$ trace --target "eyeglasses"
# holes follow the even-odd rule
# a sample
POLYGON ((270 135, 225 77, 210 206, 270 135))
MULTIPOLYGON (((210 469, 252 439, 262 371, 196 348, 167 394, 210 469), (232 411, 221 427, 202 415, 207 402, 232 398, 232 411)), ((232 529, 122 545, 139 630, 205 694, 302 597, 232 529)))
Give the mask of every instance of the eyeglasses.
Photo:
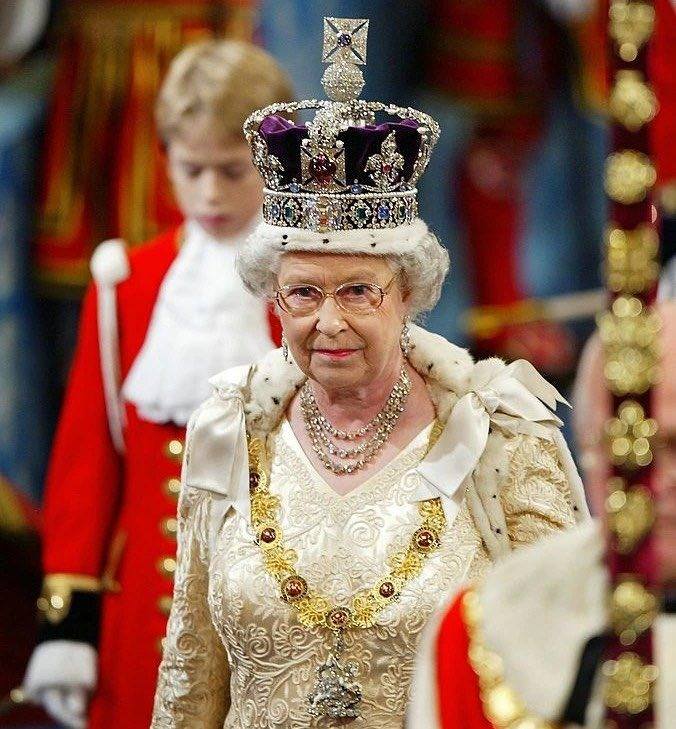
POLYGON ((347 313, 357 315, 369 315, 374 313, 381 305, 386 295, 399 274, 397 272, 384 287, 374 283, 344 283, 331 292, 325 291, 320 287, 309 284, 293 284, 281 287, 275 292, 276 301, 282 309, 293 316, 308 316, 319 310, 326 298, 332 297, 339 308, 347 313))

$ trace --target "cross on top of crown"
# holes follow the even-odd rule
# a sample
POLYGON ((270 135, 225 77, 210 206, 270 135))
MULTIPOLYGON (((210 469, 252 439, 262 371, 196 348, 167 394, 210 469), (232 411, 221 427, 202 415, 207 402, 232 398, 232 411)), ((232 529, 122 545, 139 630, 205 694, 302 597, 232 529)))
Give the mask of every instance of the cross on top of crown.
POLYGON ((366 63, 367 42, 369 19, 359 19, 324 17, 324 24, 323 63, 348 63, 362 65, 366 63))

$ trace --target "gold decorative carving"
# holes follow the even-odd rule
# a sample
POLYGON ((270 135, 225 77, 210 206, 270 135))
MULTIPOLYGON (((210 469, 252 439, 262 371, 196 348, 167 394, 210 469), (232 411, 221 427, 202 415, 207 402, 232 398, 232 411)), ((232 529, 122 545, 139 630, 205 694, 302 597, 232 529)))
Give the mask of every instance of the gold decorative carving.
POLYGON ((656 171, 648 156, 642 153, 632 150, 624 150, 611 154, 606 161, 605 178, 605 188, 608 195, 612 200, 625 205, 634 204, 644 200, 648 191, 656 182, 656 171))
POLYGON ((630 131, 635 132, 639 130, 654 118, 658 108, 657 99, 652 89, 646 82, 641 72, 634 70, 620 70, 616 73, 615 80, 610 96, 609 106, 612 117, 630 131))
POLYGON ((656 260, 659 242, 657 233, 653 226, 644 223, 631 231, 616 227, 609 228, 606 233, 606 274, 609 290, 619 293, 631 294, 644 292, 654 285, 659 275, 659 264, 656 260))
POLYGON ((652 34, 655 22, 655 11, 651 4, 643 2, 637 2, 630 0, 613 0, 609 10, 609 33, 615 42, 619 56, 626 62, 633 62, 637 57, 639 51, 652 34))
POLYGON ((639 298, 628 296, 620 296, 613 303, 611 310, 603 313, 596 319, 605 354, 605 362, 604 373, 609 387, 614 394, 622 396, 632 393, 643 394, 656 382, 658 359, 657 336, 660 329, 660 321, 653 309, 645 308, 639 298))
POLYGON ((618 406, 617 416, 607 422, 605 428, 609 443, 611 460, 615 465, 633 470, 648 466, 653 460, 652 440, 657 432, 657 424, 654 419, 645 417, 644 409, 638 402, 631 400, 626 400, 618 406))
POLYGON ((606 705, 611 709, 621 714, 636 715, 646 710, 652 702, 653 688, 658 675, 658 670, 655 666, 644 663, 636 653, 630 652, 624 652, 615 660, 606 661, 603 665, 602 672, 606 680, 605 695, 606 705))
POLYGON ((654 522, 654 509, 651 494, 645 487, 638 485, 626 490, 616 490, 611 492, 607 500, 608 523, 610 531, 614 536, 618 553, 626 555, 633 552, 640 543, 649 533, 654 522))
POLYGON ((634 576, 628 575, 619 578, 619 582, 615 586, 611 596, 611 621, 614 631, 619 638, 621 643, 626 646, 633 644, 637 638, 650 627, 658 611, 658 599, 634 576))

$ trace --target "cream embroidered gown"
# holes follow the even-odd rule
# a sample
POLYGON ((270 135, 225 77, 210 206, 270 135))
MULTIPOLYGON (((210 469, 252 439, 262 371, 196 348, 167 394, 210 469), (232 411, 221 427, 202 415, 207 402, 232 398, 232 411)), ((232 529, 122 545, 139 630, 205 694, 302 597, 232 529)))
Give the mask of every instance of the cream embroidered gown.
MULTIPOLYGON (((299 622, 293 608, 280 600, 278 583, 263 568, 260 550, 245 519, 231 509, 211 555, 207 535, 211 498, 207 491, 185 489, 179 508, 179 560, 174 601, 159 678, 152 728, 269 729, 339 726, 332 719, 314 719, 309 715, 307 697, 314 687, 317 666, 325 660, 330 643, 329 630, 306 628, 299 622)), ((427 451, 432 425, 425 429, 391 463, 351 493, 340 497, 329 487, 304 454, 286 419, 267 439, 271 461, 270 490, 281 499, 280 520, 286 544, 298 553, 298 572, 337 604, 345 604, 356 591, 373 585, 388 572, 388 556, 406 546, 422 520, 412 497, 420 477, 413 469, 427 451)), ((427 618, 448 591, 462 581, 481 575, 491 562, 464 500, 455 521, 445 529, 440 548, 430 556, 421 574, 407 583, 400 600, 381 613, 373 629, 347 631, 345 659, 356 661, 363 690, 362 717, 352 725, 378 729, 402 729, 417 644, 427 618)), ((569 491, 553 446, 528 435, 509 440, 512 467, 500 494, 511 538, 516 542, 530 541, 542 534, 575 524, 569 491)))

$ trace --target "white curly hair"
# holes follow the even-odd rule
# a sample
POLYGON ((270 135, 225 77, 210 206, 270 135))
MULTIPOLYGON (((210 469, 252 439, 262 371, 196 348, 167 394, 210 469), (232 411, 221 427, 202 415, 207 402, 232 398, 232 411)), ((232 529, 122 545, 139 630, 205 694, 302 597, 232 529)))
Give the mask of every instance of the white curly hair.
MULTIPOLYGON (((340 255, 378 256, 387 260, 395 271, 401 272, 403 276, 404 286, 410 297, 411 317, 416 318, 433 308, 439 299, 443 283, 450 266, 449 255, 432 231, 427 231, 417 242, 415 246, 405 246, 399 252, 393 244, 378 252, 319 251, 328 257, 340 255)), ((236 265, 238 273, 246 288, 255 295, 261 297, 273 297, 275 290, 282 257, 289 252, 296 252, 298 248, 287 251, 282 248, 270 246, 261 241, 260 237, 253 234, 238 254, 236 265)))

